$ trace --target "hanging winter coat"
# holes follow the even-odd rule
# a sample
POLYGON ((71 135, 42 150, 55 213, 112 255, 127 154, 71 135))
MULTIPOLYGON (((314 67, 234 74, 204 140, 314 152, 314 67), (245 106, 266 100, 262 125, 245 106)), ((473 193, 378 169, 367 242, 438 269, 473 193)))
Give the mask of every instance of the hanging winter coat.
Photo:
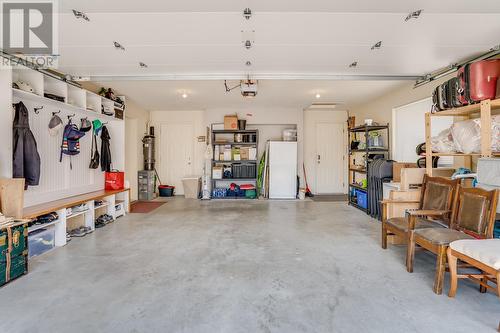
POLYGON ((41 163, 40 156, 37 150, 37 143, 34 136, 29 127, 29 115, 26 106, 21 102, 14 104, 15 110, 15 116, 13 124, 13 178, 25 178, 25 190, 29 186, 34 186, 39 185, 40 175, 40 167, 41 163))
POLYGON ((110 140, 111 138, 108 130, 106 126, 102 126, 101 137, 101 170, 103 171, 110 172, 111 170, 111 166, 112 162, 110 146, 110 140))

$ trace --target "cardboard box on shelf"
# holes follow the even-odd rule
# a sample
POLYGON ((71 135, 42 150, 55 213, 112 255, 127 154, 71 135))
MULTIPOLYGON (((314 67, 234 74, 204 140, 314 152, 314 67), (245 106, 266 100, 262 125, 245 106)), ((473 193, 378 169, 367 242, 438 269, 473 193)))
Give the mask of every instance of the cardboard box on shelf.
POLYGON ((228 115, 224 116, 224 129, 227 130, 237 130, 238 128, 238 119, 237 115, 228 115))
POLYGON ((249 157, 249 149, 251 148, 247 147, 244 147, 240 148, 241 161, 242 160, 247 160, 251 159, 249 157))
POLYGON ((401 169, 406 168, 417 168, 417 167, 416 163, 410 163, 398 162, 394 162, 393 165, 393 182, 400 182, 401 178, 401 169))
POLYGON ((212 179, 222 179, 223 177, 223 167, 218 166, 214 166, 212 169, 212 179))

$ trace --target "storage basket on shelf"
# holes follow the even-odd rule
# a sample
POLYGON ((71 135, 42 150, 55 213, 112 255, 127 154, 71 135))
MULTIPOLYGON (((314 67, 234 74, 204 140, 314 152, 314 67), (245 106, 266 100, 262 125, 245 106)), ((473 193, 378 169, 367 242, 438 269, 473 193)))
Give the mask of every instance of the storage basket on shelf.
POLYGON ((368 207, 367 198, 367 193, 363 191, 359 190, 356 190, 357 204, 361 207, 366 209, 368 207))

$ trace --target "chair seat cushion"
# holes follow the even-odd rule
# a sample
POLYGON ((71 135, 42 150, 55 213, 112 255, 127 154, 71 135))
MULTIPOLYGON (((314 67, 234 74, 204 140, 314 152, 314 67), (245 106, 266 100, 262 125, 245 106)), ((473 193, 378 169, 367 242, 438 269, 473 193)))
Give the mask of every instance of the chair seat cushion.
POLYGON ((500 270, 500 239, 483 239, 481 240, 461 240, 455 241, 450 244, 450 248, 457 252, 461 253, 484 264, 497 270, 500 270))
POLYGON ((415 231, 415 238, 421 238, 433 244, 438 245, 447 245, 454 241, 465 239, 474 239, 473 237, 462 232, 455 230, 444 228, 429 228, 425 229, 420 229, 415 231))
MULTIPOLYGON (((406 218, 404 217, 398 217, 394 218, 391 218, 386 221, 386 224, 391 226, 402 231, 403 232, 407 232, 408 230, 408 223, 406 218)), ((444 228, 444 226, 436 222, 431 221, 423 218, 417 217, 415 225, 415 229, 434 228, 444 228)))

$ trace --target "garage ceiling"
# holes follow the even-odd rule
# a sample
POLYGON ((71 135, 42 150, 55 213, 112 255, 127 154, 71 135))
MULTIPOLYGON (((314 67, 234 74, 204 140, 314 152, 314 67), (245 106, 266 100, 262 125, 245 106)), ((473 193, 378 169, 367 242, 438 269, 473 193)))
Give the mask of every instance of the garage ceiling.
MULTIPOLYGON (((308 107, 313 103, 338 103, 336 109, 344 110, 367 101, 388 91, 402 82, 394 81, 327 81, 305 80, 259 80, 259 92, 257 97, 252 99, 243 99, 238 89, 230 93, 225 93, 223 81, 215 80, 200 80, 198 81, 126 81, 96 82, 100 86, 111 86, 121 94, 131 98, 146 110, 174 110, 178 111, 189 110, 201 110, 215 108, 292 108, 299 109, 308 107), (183 93, 187 93, 187 98, 182 97, 183 93), (316 99, 316 94, 320 94, 320 98, 316 99)), ((231 80, 230 84, 237 83, 231 80)))
MULTIPOLYGON (((500 42, 500 0, 436 0, 414 1, 388 0, 311 0, 249 0, 245 1, 213 0, 170 1, 152 0, 133 1, 113 0, 60 0, 61 11, 59 49, 60 56, 59 69, 75 75, 89 76, 96 81, 113 81, 112 86, 119 87, 121 81, 135 79, 216 80, 220 86, 220 79, 246 77, 284 79, 323 79, 335 76, 420 76, 473 55, 487 51, 500 42), (252 32, 253 46, 248 50, 242 45, 247 32, 252 32), (71 9, 85 12, 91 21, 74 18, 71 9), (423 9, 421 17, 404 22, 410 12, 423 9), (253 17, 246 21, 241 12, 248 6, 253 10, 253 17), (120 42, 126 50, 118 50, 113 47, 114 40, 120 42), (382 48, 377 50, 370 49, 377 41, 382 41, 382 48), (145 63, 147 68, 140 68, 139 62, 145 63), (357 61, 357 68, 348 66, 357 61)), ((151 86, 141 81, 122 85, 146 88, 151 86)), ((311 83, 302 92, 320 88, 311 83)), ((182 84, 176 83, 171 88, 181 89, 182 84)), ((295 90, 293 83, 285 91, 295 90)), ((388 85, 380 83, 381 90, 388 85)), ((190 88, 196 90, 196 84, 190 88)))

